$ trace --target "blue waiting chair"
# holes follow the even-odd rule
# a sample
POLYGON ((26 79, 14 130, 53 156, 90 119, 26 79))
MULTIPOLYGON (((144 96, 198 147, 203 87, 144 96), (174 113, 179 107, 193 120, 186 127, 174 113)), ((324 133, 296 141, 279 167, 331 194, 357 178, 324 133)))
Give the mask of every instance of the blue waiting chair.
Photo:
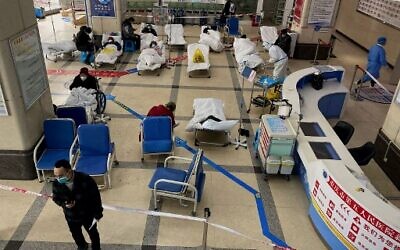
POLYGON ((110 174, 113 163, 118 163, 115 154, 115 145, 110 141, 109 128, 104 124, 83 124, 78 127, 78 137, 79 149, 77 159, 73 168, 77 171, 85 173, 91 176, 104 176, 104 185, 98 186, 101 188, 111 188, 111 178, 110 174))
POLYGON ((86 108, 82 106, 58 106, 56 112, 57 117, 60 118, 70 118, 74 120, 76 127, 78 127, 82 124, 88 124, 88 120, 87 115, 86 108))
POLYGON ((236 17, 229 17, 227 20, 226 26, 228 35, 231 36, 240 36, 241 34, 239 27, 239 19, 236 17))
POLYGON ((34 149, 33 156, 34 164, 36 169, 37 175, 39 182, 45 181, 45 175, 44 171, 49 170, 53 170, 55 162, 61 159, 69 160, 72 165, 74 159, 74 155, 73 146, 77 140, 75 123, 72 119, 58 118, 54 118, 45 120, 43 126, 44 134, 41 138, 37 144, 34 149), (40 157, 38 154, 41 152, 40 157))
POLYGON ((144 161, 144 155, 148 155, 173 154, 174 145, 173 140, 172 123, 171 118, 167 116, 155 116, 153 117, 146 117, 143 121, 141 125, 141 140, 142 156, 141 160, 144 161))
POLYGON ((154 207, 157 211, 157 197, 161 196, 178 199, 183 206, 182 200, 190 201, 194 203, 194 207, 192 213, 193 217, 196 213, 197 203, 200 202, 205 182, 205 174, 203 170, 203 151, 199 149, 192 159, 174 156, 167 157, 164 163, 164 167, 157 168, 148 186, 154 192, 154 207), (190 162, 189 168, 186 170, 177 169, 168 167, 168 161, 174 159, 190 162), (192 181, 192 176, 195 176, 194 181, 192 181))

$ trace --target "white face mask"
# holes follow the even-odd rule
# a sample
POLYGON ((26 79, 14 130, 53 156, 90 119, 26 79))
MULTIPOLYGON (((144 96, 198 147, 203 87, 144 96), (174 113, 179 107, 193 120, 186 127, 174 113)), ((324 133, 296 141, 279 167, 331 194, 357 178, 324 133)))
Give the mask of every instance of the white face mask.
POLYGON ((87 76, 80 76, 81 80, 84 81, 87 79, 87 76))

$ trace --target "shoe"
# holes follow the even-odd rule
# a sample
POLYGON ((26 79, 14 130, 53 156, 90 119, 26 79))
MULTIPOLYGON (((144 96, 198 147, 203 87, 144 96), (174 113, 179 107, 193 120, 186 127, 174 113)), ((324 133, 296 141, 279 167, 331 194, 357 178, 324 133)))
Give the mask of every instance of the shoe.
POLYGON ((371 81, 370 84, 371 82, 371 87, 374 87, 375 85, 375 81, 371 81))

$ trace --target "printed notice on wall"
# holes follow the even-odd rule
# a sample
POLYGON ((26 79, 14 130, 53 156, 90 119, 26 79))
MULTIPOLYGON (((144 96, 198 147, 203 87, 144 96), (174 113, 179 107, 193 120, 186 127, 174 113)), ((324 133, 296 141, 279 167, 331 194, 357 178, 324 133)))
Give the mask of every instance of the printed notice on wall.
POLYGON ((322 24, 329 27, 332 21, 333 14, 335 10, 336 0, 313 0, 310 6, 310 10, 308 19, 308 23, 311 24, 322 24))
POLYGON ((385 23, 387 23, 400 29, 400 0, 360 0, 357 7, 357 10, 368 15, 377 19, 385 23))
POLYGON ((388 223, 398 223, 398 221, 383 221, 378 217, 366 209, 348 194, 343 189, 327 171, 318 175, 312 188, 312 193, 313 205, 320 214, 325 223, 336 229, 335 235, 343 244, 349 248, 364 249, 400 250, 400 232, 388 223))
POLYGON ((47 76, 40 44, 40 40, 37 28, 35 27, 30 29, 13 39, 9 39, 12 55, 23 97, 26 109, 29 109, 32 105, 43 93, 48 87, 48 83, 47 76))
POLYGON ((1 86, 2 85, 1 78, 0 76, 0 116, 7 116, 8 114, 8 113, 6 105, 3 94, 1 86))
POLYGON ((109 17, 115 17, 115 13, 114 0, 91 0, 90 4, 91 6, 91 12, 92 16, 109 17))

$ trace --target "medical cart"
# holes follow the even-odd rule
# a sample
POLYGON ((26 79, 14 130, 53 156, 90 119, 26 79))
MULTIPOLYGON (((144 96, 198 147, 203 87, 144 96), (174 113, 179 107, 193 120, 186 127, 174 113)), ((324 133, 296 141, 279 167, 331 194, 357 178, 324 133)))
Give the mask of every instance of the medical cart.
POLYGON ((282 119, 280 116, 267 114, 261 117, 259 136, 260 136, 258 148, 258 154, 266 174, 277 174, 279 172, 288 178, 292 171, 294 163, 293 160, 291 162, 294 147, 296 140, 296 133, 290 123, 287 119, 282 119))

